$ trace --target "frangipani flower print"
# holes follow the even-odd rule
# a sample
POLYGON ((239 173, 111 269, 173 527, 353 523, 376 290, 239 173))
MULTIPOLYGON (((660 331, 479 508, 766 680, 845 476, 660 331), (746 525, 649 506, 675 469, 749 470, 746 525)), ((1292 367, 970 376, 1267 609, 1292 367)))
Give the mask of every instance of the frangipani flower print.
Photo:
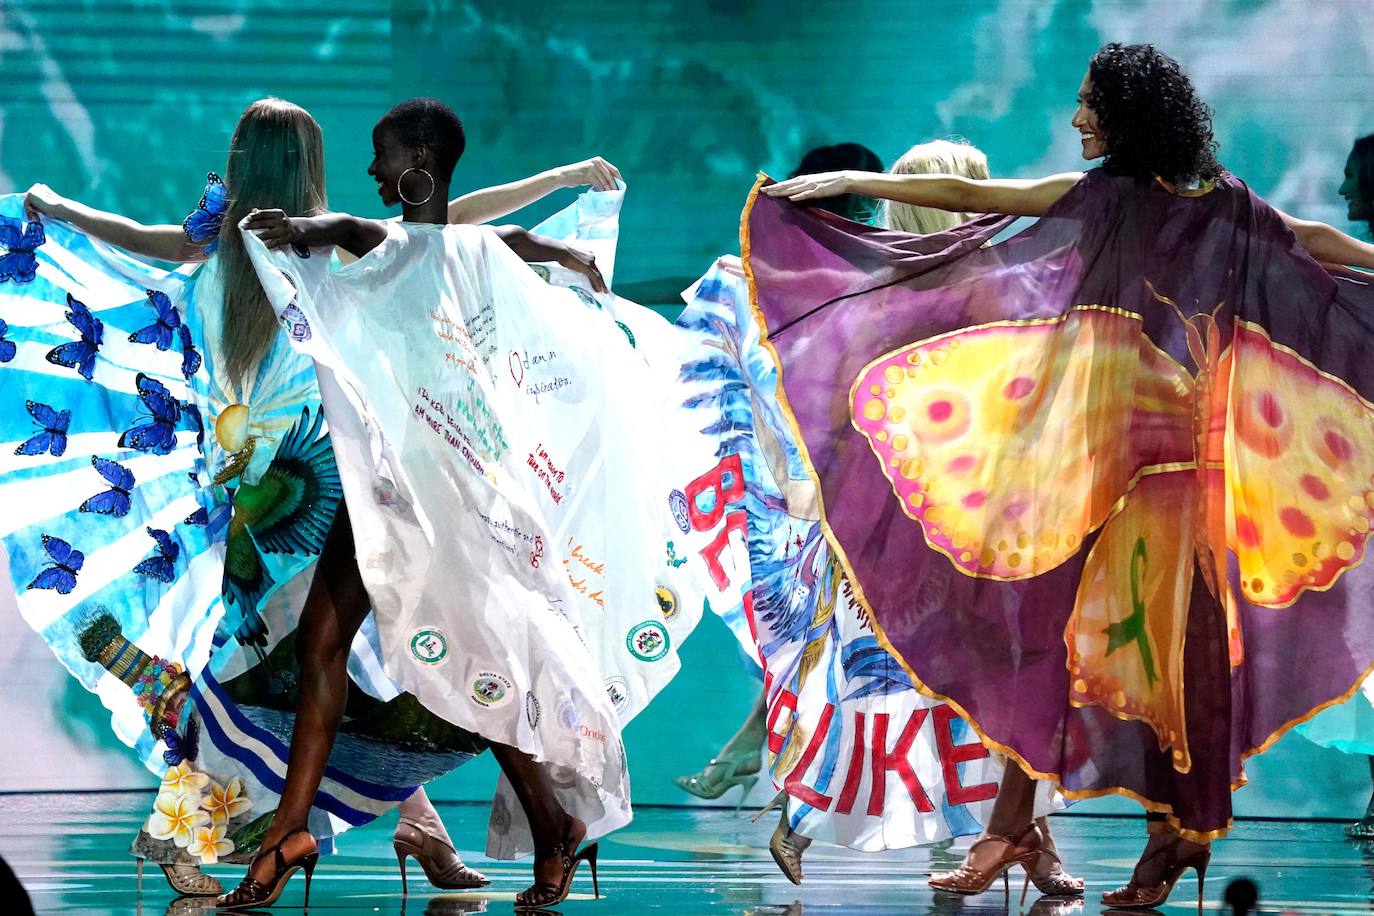
POLYGON ((226 825, 234 816, 252 809, 252 801, 244 794, 241 781, 238 777, 232 777, 224 787, 211 781, 209 792, 202 802, 202 807, 209 813, 212 823, 216 825, 226 825))
POLYGON ((184 761, 174 766, 169 767, 163 777, 160 792, 175 794, 195 794, 199 805, 199 796, 210 782, 209 777, 205 774, 195 771, 189 761, 184 761))
POLYGON ((156 798, 153 812, 149 818, 146 830, 156 840, 171 840, 180 848, 187 848, 192 841, 194 829, 209 824, 210 814, 200 809, 201 797, 197 794, 180 794, 162 791, 156 798))
POLYGON ((220 857, 232 853, 235 847, 233 841, 225 837, 225 826, 218 824, 202 825, 194 829, 186 852, 198 858, 204 865, 216 864, 220 857))

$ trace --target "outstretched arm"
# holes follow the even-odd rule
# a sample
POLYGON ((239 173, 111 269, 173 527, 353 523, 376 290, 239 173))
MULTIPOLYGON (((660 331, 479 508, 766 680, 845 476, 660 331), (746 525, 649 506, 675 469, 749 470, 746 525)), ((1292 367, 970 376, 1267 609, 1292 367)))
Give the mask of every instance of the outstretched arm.
POLYGON ((1298 219, 1280 211, 1281 218, 1295 234, 1299 243, 1315 260, 1331 264, 1374 269, 1374 245, 1360 241, 1324 223, 1298 219))
POLYGON ((521 227, 512 225, 495 227, 496 234, 525 262, 555 262, 566 269, 586 276, 595 292, 607 292, 608 289, 592 255, 560 241, 531 233, 521 227))
POLYGON ((952 175, 900 175, 855 171, 841 171, 800 176, 762 188, 764 194, 796 201, 834 196, 849 193, 956 212, 995 213, 1024 216, 1041 216, 1082 177, 1082 173, 1065 173, 1038 179, 1002 179, 974 180, 952 175))
POLYGON ((269 250, 292 245, 300 245, 305 247, 338 246, 356 257, 361 257, 379 245, 386 238, 387 230, 382 222, 339 213, 330 213, 315 217, 287 217, 282 209, 254 210, 243 224, 243 229, 254 232, 269 250))
POLYGON ((145 225, 119 215, 95 209, 57 194, 44 184, 34 184, 25 195, 24 207, 29 219, 44 217, 66 221, 88 235, 133 253, 165 261, 179 262, 204 260, 205 246, 190 242, 181 225, 145 225))
POLYGON ((559 189, 589 185, 599 191, 614 190, 621 176, 618 168, 599 156, 580 162, 562 166, 516 181, 471 192, 448 202, 448 219, 450 223, 482 224, 501 217, 530 204, 559 189))

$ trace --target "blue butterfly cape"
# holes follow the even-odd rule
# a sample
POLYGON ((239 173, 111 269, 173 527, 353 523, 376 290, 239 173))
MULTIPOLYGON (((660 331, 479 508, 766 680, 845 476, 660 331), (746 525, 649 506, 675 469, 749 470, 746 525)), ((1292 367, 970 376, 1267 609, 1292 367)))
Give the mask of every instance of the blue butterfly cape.
MULTIPOLYGON (((69 672, 106 704, 114 733, 154 773, 187 761, 222 785, 237 776, 253 806, 249 820, 275 809, 284 778, 294 715, 295 665, 291 643, 322 539, 331 524, 340 494, 313 365, 280 333, 252 379, 230 379, 223 369, 223 286, 218 259, 173 271, 149 265, 57 222, 26 224, 20 195, 0 196, 0 260, 13 276, 0 277, 0 531, 20 614, 69 672), (138 651, 182 665, 193 680, 180 723, 154 731, 132 691, 82 654, 78 639, 98 609, 108 612, 138 651), (253 599, 250 607, 225 601, 228 581, 253 599), (252 493, 257 514, 234 506, 252 493), (239 642, 239 631, 259 635, 253 644, 239 642)), ((333 835, 385 813, 424 783, 455 768, 485 748, 473 736, 433 722, 382 671, 375 627, 367 625, 355 641, 349 671, 365 698, 363 711, 337 745, 309 823, 328 851, 333 835)), ((154 861, 185 861, 170 842, 148 841, 154 861)), ((219 192, 208 188, 202 209, 214 210, 219 192)))

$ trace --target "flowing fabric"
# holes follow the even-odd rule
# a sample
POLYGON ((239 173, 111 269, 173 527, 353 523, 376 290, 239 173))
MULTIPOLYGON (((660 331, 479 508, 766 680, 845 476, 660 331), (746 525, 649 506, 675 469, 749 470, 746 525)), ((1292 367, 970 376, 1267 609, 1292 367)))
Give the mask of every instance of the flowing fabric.
MULTIPOLYGON (((163 782, 150 821, 134 842, 135 853, 166 864, 244 857, 255 849, 284 782, 296 700, 295 630, 316 558, 341 494, 312 362, 280 334, 254 375, 241 383, 222 372, 223 290, 219 261, 213 257, 191 276, 148 266, 59 223, 24 225, 21 194, 0 198, 0 257, 9 268, 0 288, 0 429, 9 446, 0 451, 0 492, 6 495, 0 530, 20 611, 63 664, 110 709, 114 731, 163 782), (105 657, 124 677, 82 648, 105 629, 105 645, 126 647, 105 657), (139 675, 173 671, 186 676, 149 680, 139 675)), ((334 835, 388 811, 424 783, 455 768, 486 748, 483 741, 432 716, 382 671, 376 624, 369 616, 354 642, 348 670, 356 685, 309 824, 327 850, 334 835)), ((615 222, 587 226, 606 259, 614 258, 615 222)), ((561 214, 558 228, 575 237, 579 227, 561 214)))
MULTIPOLYGON (((430 711, 484 739, 516 747, 548 765, 564 805, 598 836, 629 821, 629 779, 620 731, 677 672, 677 647, 695 626, 712 585, 709 564, 698 556, 677 567, 664 562, 664 543, 681 533, 670 492, 714 466, 708 444, 694 450, 667 413, 668 390, 635 347, 639 336, 618 309, 633 310, 666 328, 665 322, 645 310, 544 283, 487 228, 391 223, 385 241, 354 264, 330 273, 321 257, 268 251, 249 233, 244 238, 269 297, 292 328, 292 343, 315 359, 364 579, 373 602, 386 672, 430 711)), ((490 853, 508 855, 530 848, 524 815, 503 790, 493 806, 490 853)), ((716 512, 708 498, 687 511, 716 512)), ((616 212, 620 193, 605 198, 616 212)))
POLYGON ((768 197, 750 196, 742 238, 754 305, 780 367, 784 402, 821 495, 825 528, 864 608, 920 688, 962 709, 989 744, 1013 754, 1028 772, 1058 781, 1071 798, 1121 792, 1170 815, 1193 837, 1218 836, 1230 823, 1230 789, 1243 780, 1242 761, 1315 712, 1352 694, 1374 660, 1374 630, 1365 621, 1374 582, 1363 560, 1374 504, 1374 381, 1369 368, 1374 296, 1368 277, 1324 269, 1303 252, 1276 212, 1229 175, 1207 193, 1187 197, 1097 170, 1089 173, 1031 228, 997 245, 985 245, 1010 220, 987 217, 942 234, 913 239, 824 218, 768 197))
MULTIPOLYGON (((774 783, 788 791, 791 829, 808 837, 866 851, 901 848, 982 832, 1003 770, 953 708, 917 693, 906 671, 878 639, 821 530, 815 490, 777 400, 777 367, 759 342, 759 330, 748 303, 747 287, 738 258, 724 257, 683 295, 688 304, 677 323, 690 341, 681 370, 682 406, 701 418, 702 432, 718 440, 720 458, 741 463, 744 487, 737 511, 747 526, 751 575, 739 602, 713 606, 752 658, 760 659, 765 672, 770 770, 774 783)), ((1038 814, 1052 808, 1046 791, 1037 800, 1038 814)))

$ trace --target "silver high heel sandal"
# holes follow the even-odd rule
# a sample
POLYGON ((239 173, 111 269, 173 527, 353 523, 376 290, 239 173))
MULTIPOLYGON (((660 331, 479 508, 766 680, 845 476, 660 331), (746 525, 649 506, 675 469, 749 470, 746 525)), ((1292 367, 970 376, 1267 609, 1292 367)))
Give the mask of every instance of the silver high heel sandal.
POLYGON ((769 851, 782 873, 794 884, 799 885, 803 879, 802 856, 811 843, 811 839, 794 832, 790 827, 786 807, 787 793, 780 792, 752 818, 750 822, 756 822, 771 810, 779 810, 780 820, 769 841, 769 851))
MULTIPOLYGON (((160 865, 159 865, 170 887, 179 895, 191 897, 209 897, 218 896, 223 893, 223 888, 218 880, 202 871, 198 866, 190 864, 182 865, 160 865)), ((141 896, 144 858, 137 855, 137 893, 141 896)))
POLYGON ((479 872, 465 865, 452 846, 427 832, 417 824, 406 820, 400 820, 393 834, 393 848, 397 856, 403 884, 403 895, 408 893, 406 873, 406 857, 415 857, 432 886, 442 889, 466 889, 482 887, 490 884, 489 879, 479 872))
POLYGON ((747 796, 759 779, 759 753, 757 749, 751 749, 742 755, 712 759, 698 774, 673 777, 675 784, 692 795, 705 800, 718 799, 736 785, 742 787, 734 812, 738 814, 747 796))

